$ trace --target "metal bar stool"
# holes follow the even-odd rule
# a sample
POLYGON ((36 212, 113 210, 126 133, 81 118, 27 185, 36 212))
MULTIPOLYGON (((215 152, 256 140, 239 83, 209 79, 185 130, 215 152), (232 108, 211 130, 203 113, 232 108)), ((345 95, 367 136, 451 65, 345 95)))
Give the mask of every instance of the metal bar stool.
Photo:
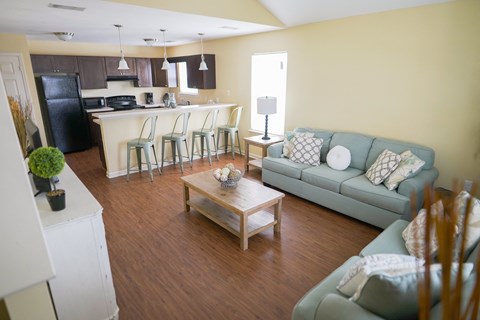
POLYGON ((130 165, 130 158, 132 149, 134 148, 136 152, 137 161, 138 167, 138 171, 141 172, 142 168, 141 149, 143 149, 148 170, 150 177, 150 179, 153 183, 153 178, 152 165, 150 159, 150 148, 153 149, 153 152, 157 168, 160 174, 162 173, 158 165, 158 163, 154 144, 156 124, 158 116, 153 116, 146 119, 143 124, 141 132, 139 138, 131 140, 127 142, 127 181, 129 181, 130 165), (150 120, 150 135, 146 138, 141 138, 146 125, 150 120))
POLYGON ((190 112, 186 112, 181 114, 177 116, 172 132, 168 134, 162 136, 162 153, 161 168, 163 171, 165 148, 165 143, 169 140, 171 144, 173 163, 175 166, 176 153, 176 149, 178 152, 179 162, 182 174, 183 172, 183 158, 181 144, 183 141, 185 144, 187 153, 187 157, 191 167, 192 165, 190 160, 190 156, 188 151, 187 134, 188 123, 190 116, 190 112), (182 132, 175 132, 175 130, 177 123, 180 118, 182 118, 182 132))
POLYGON ((217 152, 219 147, 219 138, 223 132, 224 138, 225 146, 225 153, 227 153, 228 145, 228 137, 230 134, 230 138, 232 158, 235 159, 235 134, 237 139, 239 152, 242 156, 239 134, 238 133, 238 128, 243 108, 241 105, 232 111, 229 117, 227 124, 223 126, 217 127, 217 152))
POLYGON ((206 117, 204 121, 203 125, 201 129, 193 130, 192 133, 192 144, 191 157, 191 161, 193 161, 194 149, 196 136, 200 138, 201 149, 200 150, 201 158, 203 158, 204 152, 204 142, 205 142, 207 149, 208 160, 210 165, 212 165, 211 158, 211 151, 210 140, 213 140, 215 154, 218 161, 218 154, 216 145, 215 140, 215 127, 219 110, 220 109, 216 109, 209 112, 206 117), (206 126, 210 117, 210 124, 208 128, 206 126))

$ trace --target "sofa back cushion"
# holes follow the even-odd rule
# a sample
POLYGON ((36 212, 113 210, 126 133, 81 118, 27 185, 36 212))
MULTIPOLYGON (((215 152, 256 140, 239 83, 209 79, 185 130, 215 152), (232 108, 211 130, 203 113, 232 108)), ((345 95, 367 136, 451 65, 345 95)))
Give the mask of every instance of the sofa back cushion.
POLYGON ((432 169, 434 162, 435 155, 433 149, 423 146, 416 144, 394 140, 381 138, 377 138, 373 141, 366 163, 366 168, 369 168, 375 161, 382 152, 387 149, 398 154, 400 154, 407 150, 411 150, 417 157, 425 161, 425 164, 422 169, 427 170, 432 169))
POLYGON ((320 153, 320 161, 325 163, 326 161, 327 154, 329 150, 329 146, 333 132, 325 130, 308 128, 297 128, 293 131, 296 132, 310 132, 314 133, 314 137, 316 138, 320 138, 324 141, 323 142, 320 153))
POLYGON ((351 155, 351 160, 350 167, 365 171, 365 165, 368 154, 374 139, 373 137, 357 133, 343 132, 335 132, 332 137, 329 146, 329 150, 338 145, 344 146, 350 151, 351 155))

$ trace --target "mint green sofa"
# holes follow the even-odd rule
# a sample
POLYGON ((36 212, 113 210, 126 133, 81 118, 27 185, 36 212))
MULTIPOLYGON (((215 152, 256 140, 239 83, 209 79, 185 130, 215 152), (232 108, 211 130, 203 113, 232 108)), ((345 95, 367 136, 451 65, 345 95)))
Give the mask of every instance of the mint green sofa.
MULTIPOLYGON (((304 295, 295 306, 292 315, 292 320, 372 320, 385 319, 370 311, 363 308, 338 291, 336 288, 342 278, 352 265, 362 257, 369 255, 382 253, 405 254, 409 254, 405 247, 405 243, 401 234, 409 222, 402 220, 397 220, 387 228, 375 239, 360 252, 360 256, 355 256, 350 258, 341 266, 334 271, 304 295)), ((469 296, 474 285, 477 274, 473 271, 464 283, 463 297, 469 296)), ((477 258, 480 245, 478 242, 474 249, 466 255, 466 262, 478 263, 477 258)), ((441 301, 431 307, 431 315, 430 319, 441 320, 441 301)), ((391 306, 384 304, 382 308, 391 308, 391 306)), ((461 299, 465 308, 466 299, 461 299)), ((382 303, 381 298, 379 302, 382 303)))
POLYGON ((335 132, 319 129, 297 128, 294 132, 313 132, 315 137, 322 138, 323 142, 321 150, 321 166, 312 166, 293 162, 286 158, 282 157, 283 147, 283 142, 272 145, 268 148, 268 157, 263 158, 262 165, 262 179, 265 184, 270 185, 323 206, 381 228, 385 228, 398 219, 411 220, 411 195, 414 194, 416 199, 415 208, 421 208, 424 197, 424 187, 428 185, 432 186, 439 174, 438 170, 434 167, 435 154, 433 149, 415 144, 350 132, 335 132), (402 182, 396 190, 390 191, 382 184, 375 186, 366 178, 364 174, 385 148, 397 153, 401 153, 409 149, 420 158, 426 162, 422 169, 417 175, 402 182), (349 149, 351 156, 351 164, 346 170, 338 171, 330 168, 326 163, 327 152, 336 145, 341 145, 349 149))

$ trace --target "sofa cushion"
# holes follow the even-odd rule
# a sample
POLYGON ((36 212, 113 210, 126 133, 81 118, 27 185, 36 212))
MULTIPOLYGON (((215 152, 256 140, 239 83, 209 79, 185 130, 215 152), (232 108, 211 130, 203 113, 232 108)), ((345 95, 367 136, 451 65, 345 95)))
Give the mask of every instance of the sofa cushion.
POLYGON ((316 129, 308 128, 296 128, 293 133, 297 133, 310 132, 314 134, 314 137, 318 138, 323 139, 323 142, 321 150, 321 162, 326 162, 326 157, 328 152, 330 148, 329 147, 331 139, 333 132, 325 130, 316 129))
POLYGON ((343 182, 352 178, 363 174, 363 171, 353 168, 348 168, 342 171, 335 170, 330 168, 327 164, 323 163, 319 166, 311 167, 303 171, 302 174, 301 180, 308 183, 321 188, 338 193, 340 192, 340 187, 343 182))
POLYGON ((292 319, 314 319, 316 310, 321 303, 325 296, 331 293, 341 294, 336 290, 336 287, 343 276, 354 263, 360 259, 358 256, 353 256, 346 261, 343 265, 339 267, 306 293, 297 303, 292 314, 292 319))
POLYGON ((471 196, 467 191, 462 191, 456 196, 455 201, 455 211, 460 214, 458 221, 458 226, 461 233, 463 234, 463 232, 467 203, 471 199, 472 203, 471 204, 470 213, 468 221, 465 243, 467 254, 471 251, 480 239, 480 200, 476 198, 471 196))
MULTIPOLYGON (((387 319, 413 319, 417 317, 419 308, 418 299, 418 281, 420 276, 425 273, 426 267, 415 267, 411 268, 406 268, 393 271, 388 271, 373 273, 362 286, 361 284, 352 298, 359 305, 387 319)), ((440 264, 432 264, 429 269, 431 277, 431 289, 432 303, 438 302, 441 296, 442 280, 442 269, 440 264)), ((473 268, 473 264, 463 264, 461 272, 464 280, 468 278, 473 268)), ((451 271, 451 284, 452 286, 459 270, 459 264, 453 264, 451 271)))
POLYGON ((400 154, 402 160, 397 168, 385 179, 384 184, 388 190, 392 190, 396 189, 401 182, 408 178, 415 176, 421 169, 425 165, 425 161, 419 158, 415 155, 409 150, 408 150, 400 154))
POLYGON ((365 247, 364 247, 360 253, 361 256, 365 256, 382 253, 390 253, 407 255, 409 254, 405 247, 405 243, 402 237, 402 231, 407 227, 409 222, 404 220, 397 220, 389 226, 372 241, 365 247))
POLYGON ((392 191, 387 190, 383 185, 374 185, 363 175, 345 181, 341 186, 340 193, 346 196, 371 205, 397 213, 402 215, 409 211, 410 201, 409 197, 404 196, 392 191))
POLYGON ((374 138, 366 135, 355 133, 342 132, 338 132, 333 134, 330 144, 330 149, 338 145, 341 145, 345 147, 350 151, 351 155, 351 162, 350 167, 365 171, 365 165, 367 157, 369 153, 370 148, 374 138))
POLYGON ((286 158, 277 158, 267 157, 262 159, 262 167, 277 173, 296 179, 300 179, 302 175, 302 170, 310 167, 309 165, 298 163, 293 162, 286 158))
POLYGON ((323 141, 322 139, 313 137, 294 136, 292 140, 293 146, 290 156, 290 160, 297 163, 301 163, 316 166, 320 165, 320 151, 323 141))
POLYGON ((433 149, 416 144, 409 143, 390 139, 376 138, 373 142, 369 153, 366 162, 366 167, 368 168, 372 165, 383 150, 388 149, 398 154, 402 153, 407 150, 411 150, 416 156, 425 161, 425 164, 422 169, 427 170, 432 169, 434 162, 434 158, 435 158, 433 149))

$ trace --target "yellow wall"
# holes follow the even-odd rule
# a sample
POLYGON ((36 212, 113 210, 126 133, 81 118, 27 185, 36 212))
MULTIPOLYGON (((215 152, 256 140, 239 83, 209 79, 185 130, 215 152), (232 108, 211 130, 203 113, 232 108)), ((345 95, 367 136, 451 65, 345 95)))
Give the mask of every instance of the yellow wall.
MULTIPOLYGON (((349 18, 307 25, 280 31, 206 42, 205 53, 216 53, 217 71, 217 88, 210 95, 219 96, 221 101, 229 100, 246 107, 241 126, 241 134, 246 135, 250 126, 250 73, 251 57, 253 53, 283 51, 288 52, 286 130, 301 126, 358 132, 417 143, 432 147, 436 153, 436 165, 441 173, 436 185, 450 187, 454 178, 465 179, 478 179, 480 172, 480 54, 480 1, 456 1, 451 3, 428 6, 349 18)), ((198 53, 200 49, 198 43, 171 49, 171 56, 198 53)))

